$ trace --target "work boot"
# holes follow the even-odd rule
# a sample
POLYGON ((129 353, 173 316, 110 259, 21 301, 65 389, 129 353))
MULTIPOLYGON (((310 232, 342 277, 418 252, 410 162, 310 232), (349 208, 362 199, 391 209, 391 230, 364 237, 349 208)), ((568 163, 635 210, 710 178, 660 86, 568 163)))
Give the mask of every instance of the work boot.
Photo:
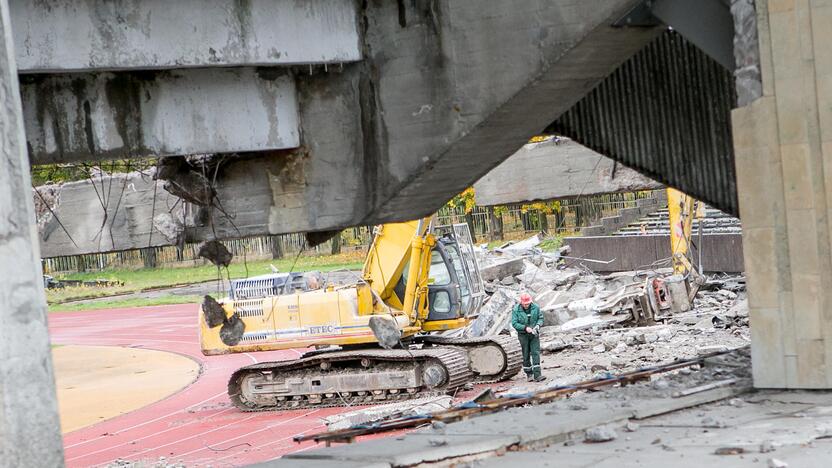
POLYGON ((532 374, 527 374, 527 380, 528 382, 532 382, 536 380, 535 379, 532 374))
POLYGON ((544 376, 540 375, 534 378, 535 383, 536 382, 541 382, 546 380, 547 378, 544 376))

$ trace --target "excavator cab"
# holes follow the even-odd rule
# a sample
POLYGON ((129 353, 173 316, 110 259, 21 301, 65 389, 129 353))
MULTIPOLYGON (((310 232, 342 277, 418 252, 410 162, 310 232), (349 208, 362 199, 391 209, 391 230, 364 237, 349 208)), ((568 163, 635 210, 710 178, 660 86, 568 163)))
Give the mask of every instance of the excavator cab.
MULTIPOLYGON (((485 294, 474 253, 474 247, 467 224, 457 224, 450 226, 441 226, 434 229, 437 240, 431 254, 428 291, 428 322, 454 320, 476 315, 484 301, 485 294)), ((408 268, 405 268, 401 279, 395 289, 396 294, 403 299, 408 268)))

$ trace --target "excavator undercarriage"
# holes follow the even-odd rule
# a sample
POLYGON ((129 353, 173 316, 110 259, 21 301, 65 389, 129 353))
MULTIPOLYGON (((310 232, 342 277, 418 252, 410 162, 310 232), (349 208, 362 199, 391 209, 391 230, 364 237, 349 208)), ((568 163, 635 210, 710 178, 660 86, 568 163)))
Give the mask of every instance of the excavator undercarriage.
POLYGON ((385 350, 377 348, 310 352, 298 359, 284 362, 267 362, 243 367, 232 375, 228 385, 228 391, 233 404, 244 411, 278 410, 374 404, 404 400, 451 392, 470 382, 481 383, 497 381, 512 377, 519 372, 522 362, 518 341, 508 336, 465 339, 451 339, 434 336, 424 336, 417 340, 423 345, 419 348, 385 350))

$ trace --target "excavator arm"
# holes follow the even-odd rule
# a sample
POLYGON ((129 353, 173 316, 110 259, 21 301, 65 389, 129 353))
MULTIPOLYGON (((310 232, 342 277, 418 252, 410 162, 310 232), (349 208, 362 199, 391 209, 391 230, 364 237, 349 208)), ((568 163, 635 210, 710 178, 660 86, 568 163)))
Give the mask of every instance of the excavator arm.
POLYGON ((411 317, 411 324, 426 314, 427 300, 427 286, 429 273, 431 252, 436 242, 435 238, 430 232, 430 218, 424 218, 415 221, 385 224, 375 228, 374 237, 363 267, 362 276, 378 298, 392 308, 404 311, 411 317), (406 279, 403 298, 396 294, 395 289, 404 275, 406 279))

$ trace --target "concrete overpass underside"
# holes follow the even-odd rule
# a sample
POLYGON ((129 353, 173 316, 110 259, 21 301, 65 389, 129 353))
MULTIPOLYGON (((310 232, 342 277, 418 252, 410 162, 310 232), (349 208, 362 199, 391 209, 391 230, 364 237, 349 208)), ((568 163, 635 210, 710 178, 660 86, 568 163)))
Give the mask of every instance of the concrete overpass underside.
MULTIPOLYGON (((306 41, 276 38, 258 17, 268 13, 278 17, 298 15, 294 2, 251 2, 253 12, 230 12, 216 6, 206 12, 227 16, 226 31, 205 39, 217 53, 194 53, 196 38, 187 38, 180 50, 151 55, 159 39, 121 40, 156 33, 166 36, 176 23, 157 21, 153 1, 134 1, 135 10, 108 46, 117 50, 102 54, 103 25, 119 24, 119 14, 94 2, 65 0, 63 9, 14 5, 10 12, 24 16, 29 27, 15 32, 17 43, 33 45, 19 49, 24 116, 31 161, 36 164, 125 158, 211 154, 210 182, 218 197, 203 207, 181 204, 172 212, 186 240, 293 232, 334 230, 354 225, 415 218, 433 212, 521 147, 531 136, 546 128, 638 50, 661 34, 660 26, 626 28, 612 25, 632 7, 633 1, 561 1, 554 7, 547 1, 493 2, 486 8, 471 2, 373 2, 325 1, 303 13, 305 27, 296 30, 306 41), (48 30, 84 30, 78 51, 37 45, 50 44, 48 30), (305 44, 327 36, 334 28, 333 49, 307 53, 305 44), (231 46, 219 40, 236 35, 244 37, 231 46), (73 2, 73 15, 63 12, 73 2), (281 54, 263 54, 274 47, 281 54)), ((153 187, 135 183, 121 206, 113 199, 106 218, 92 182, 86 187, 66 187, 53 211, 65 227, 42 233, 43 253, 74 253, 143 247, 172 242, 150 222, 159 214, 152 211, 153 187), (96 234, 103 222, 110 240, 102 243, 96 234)), ((192 170, 201 174, 206 168, 197 163, 192 170)))

